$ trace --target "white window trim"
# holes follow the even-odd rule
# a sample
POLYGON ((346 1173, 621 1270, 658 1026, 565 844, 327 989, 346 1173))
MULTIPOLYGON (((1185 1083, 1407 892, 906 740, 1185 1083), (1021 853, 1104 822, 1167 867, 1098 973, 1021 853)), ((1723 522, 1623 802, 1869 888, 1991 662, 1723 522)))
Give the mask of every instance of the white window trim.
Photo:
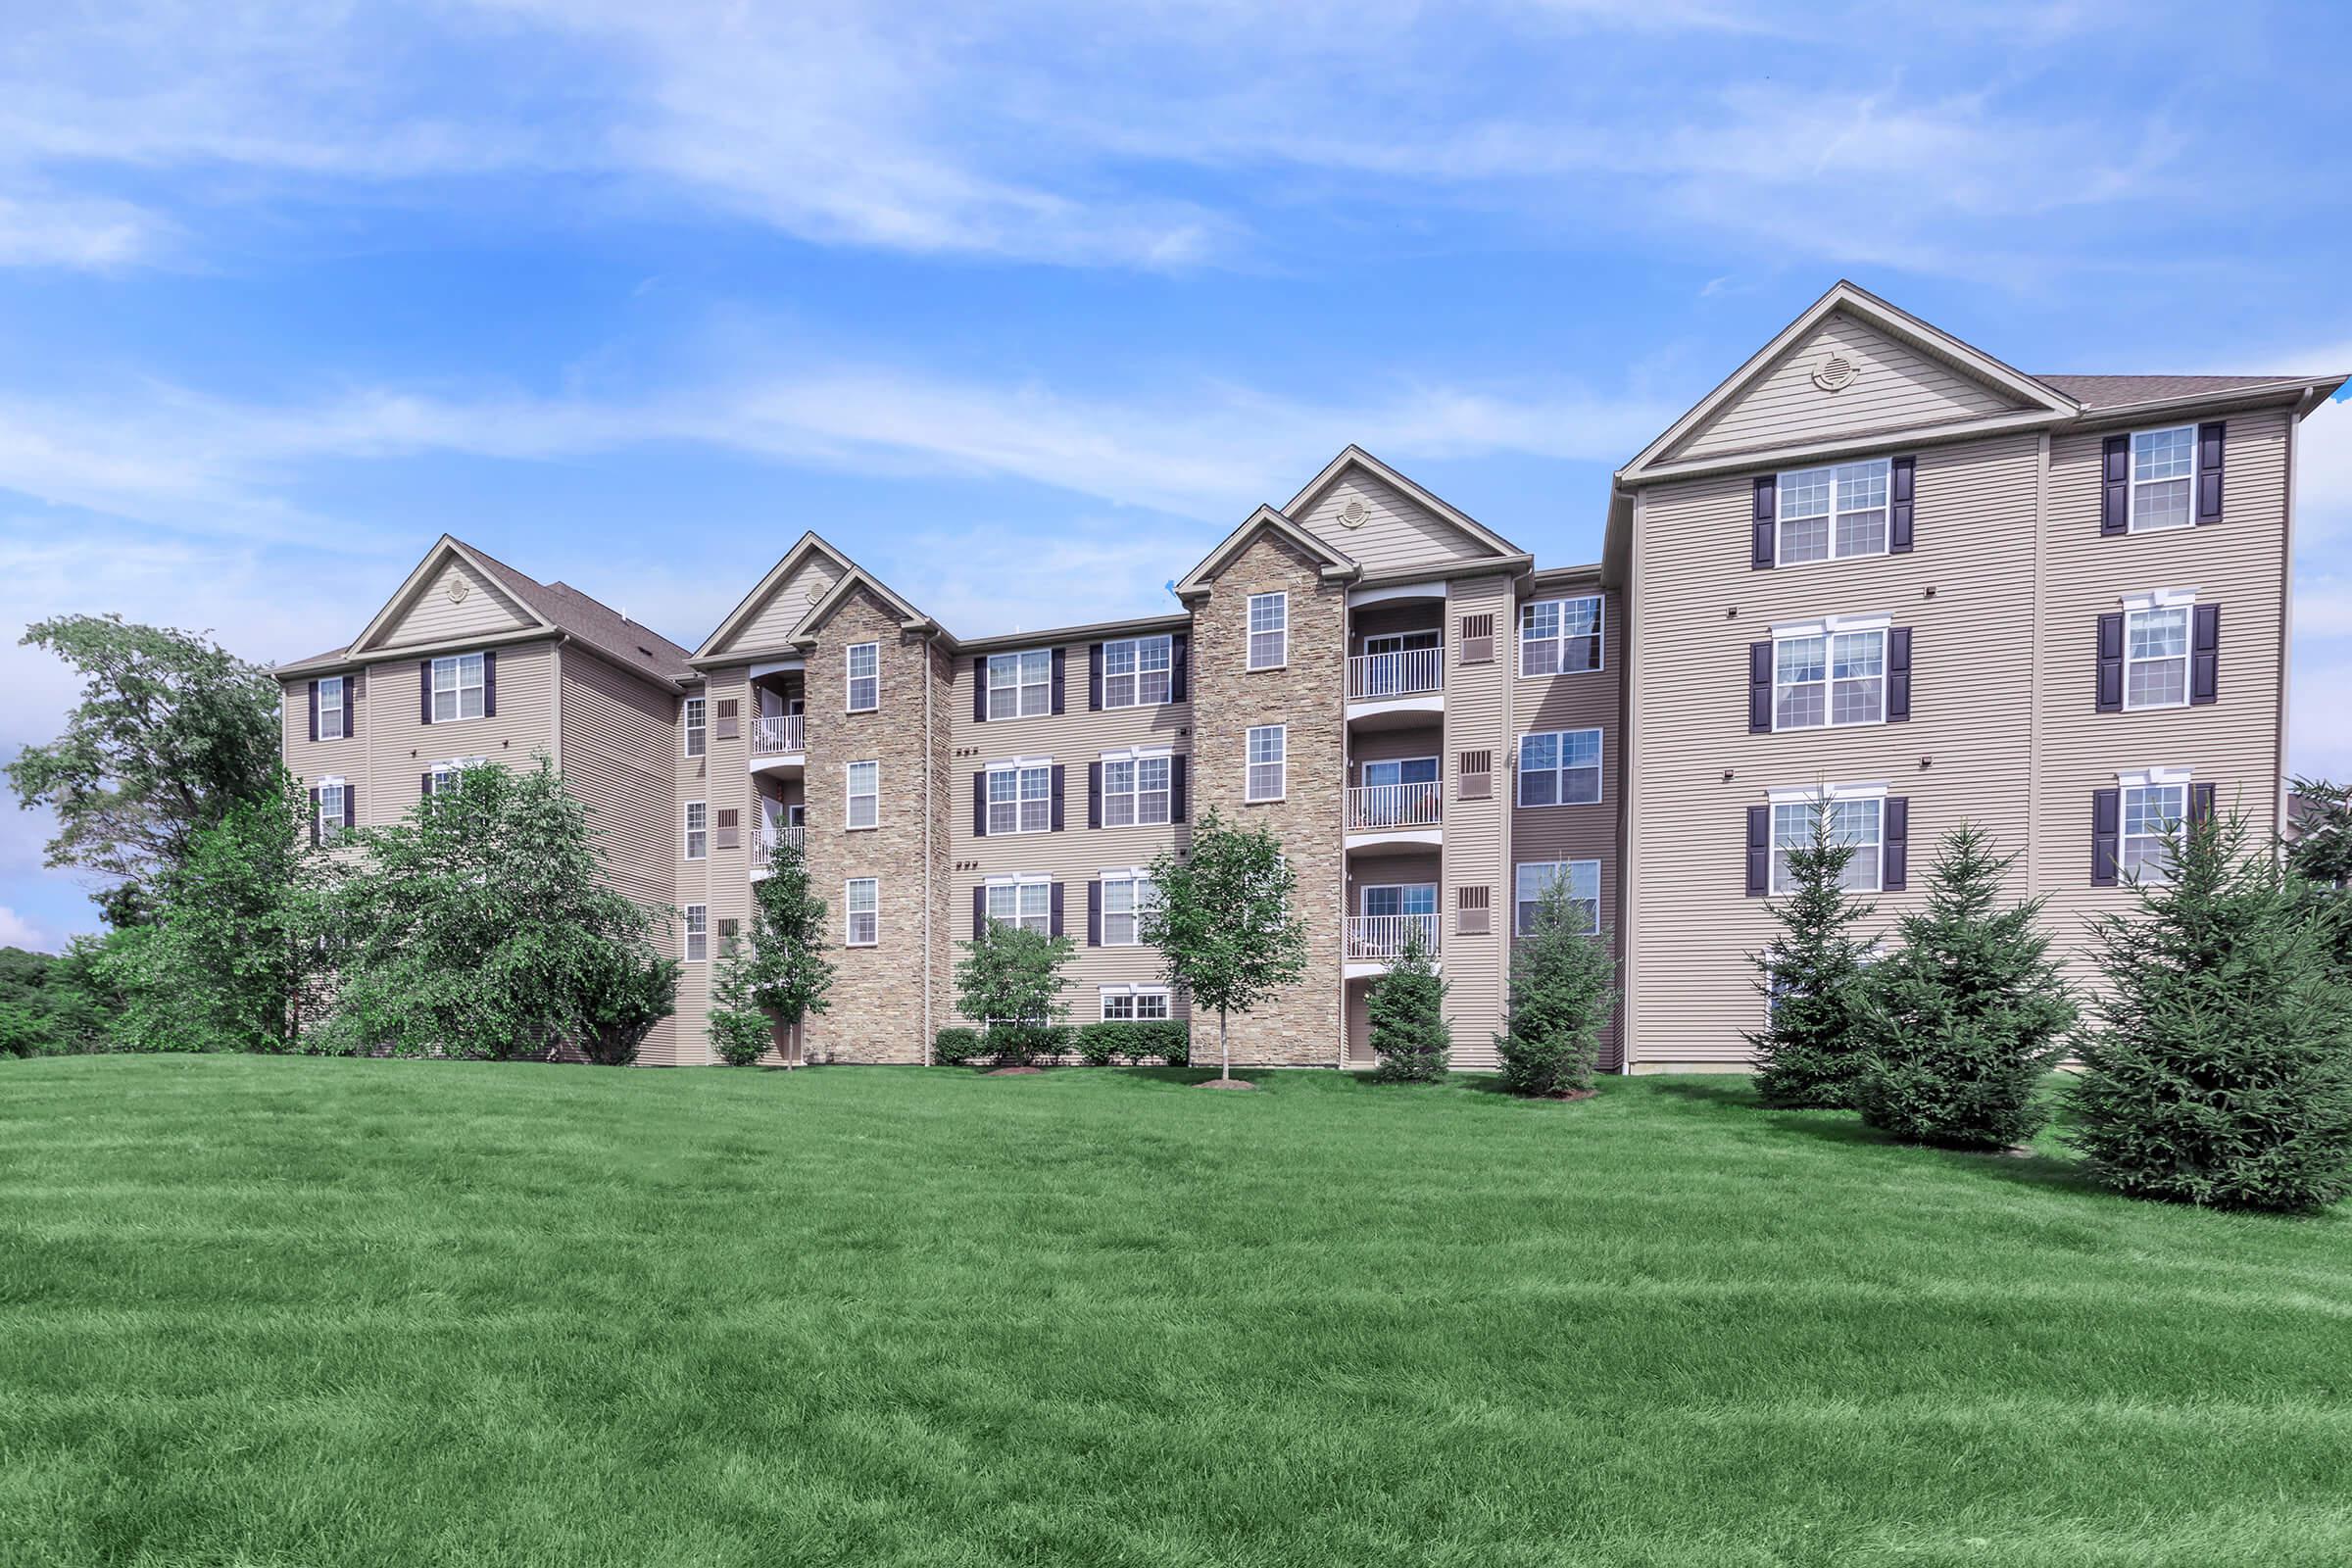
POLYGON ((1174 755, 1170 747, 1137 745, 1122 750, 1102 752, 1099 760, 1105 767, 1102 792, 1103 827, 1154 826, 1169 825, 1174 822, 1175 778, 1172 765, 1174 755), (1112 794, 1106 769, 1109 764, 1139 762, 1152 760, 1162 760, 1171 762, 1165 791, 1144 791, 1139 787, 1125 793, 1140 802, 1145 793, 1165 794, 1168 801, 1166 817, 1155 821, 1144 821, 1140 817, 1127 823, 1110 824, 1108 803, 1112 794))
POLYGON ((1007 722, 1018 718, 1052 716, 1053 665, 1053 646, 998 651, 980 656, 989 680, 986 695, 989 711, 982 722, 1007 722), (1022 713, 1020 694, 1031 684, 1018 678, 1020 661, 1032 655, 1044 655, 1047 674, 1040 684, 1045 692, 1045 707, 1035 713, 1022 713), (1012 660, 1016 679, 1002 686, 995 679, 994 662, 1001 659, 1012 660), (1000 716, 993 711, 1000 689, 1014 693, 1014 711, 1000 716))
POLYGON ((2128 711, 2157 711, 2191 707, 2195 655, 2195 625, 2193 610, 2197 600, 2197 589, 2158 589, 2123 596, 2123 710, 2128 711), (2132 698, 2132 672, 2133 664, 2172 661, 2134 660, 2131 654, 2132 616, 2174 609, 2192 611, 2183 627, 2183 651, 2178 658, 2182 669, 2181 696, 2171 701, 2134 703, 2132 698))
MULTIPOLYGON (((1605 731, 1601 726, 1588 726, 1579 730, 1555 731, 1531 731, 1521 735, 1513 751, 1514 808, 1529 809, 1597 806, 1606 803, 1605 731), (1529 774, 1523 763, 1527 740, 1540 736, 1564 736, 1589 732, 1594 736, 1596 749, 1594 764, 1597 794, 1592 801, 1557 801, 1534 806, 1524 800, 1524 780, 1529 774)), ((1559 775, 1571 770, 1563 767, 1542 770, 1559 775)))
POLYGON ((1767 894, 1776 897, 1781 893, 1774 852, 1777 848, 1777 808, 1787 804, 1831 804, 1843 801, 1876 800, 1882 803, 1879 825, 1878 858, 1872 887, 1850 891, 1873 894, 1884 893, 1886 823, 1883 804, 1889 794, 1889 786, 1884 782, 1856 782, 1768 788, 1767 894))
MULTIPOLYGON (((1779 471, 1775 474, 1773 530, 1774 562, 1775 567, 1824 564, 1838 561, 1877 559, 1891 554, 1893 511, 1892 457, 1881 458, 1857 458, 1779 471), (1838 550, 1838 520, 1840 514, 1836 478, 1836 468, 1876 463, 1886 466, 1887 496, 1884 536, 1886 542, 1876 551, 1841 553, 1838 550), (1789 561, 1783 542, 1788 515, 1782 498, 1791 475, 1827 470, 1831 475, 1830 511, 1825 514, 1828 528, 1828 551, 1822 557, 1804 561, 1789 561)), ((1812 514, 1803 520, 1812 520, 1812 514)))
POLYGON ((446 719, 438 716, 436 701, 432 725, 478 721, 489 716, 487 692, 489 680, 488 662, 483 651, 470 651, 455 655, 435 656, 429 662, 426 675, 430 695, 437 698, 441 690, 437 681, 437 671, 444 662, 453 665, 455 682, 449 690, 453 696, 453 715, 446 719), (463 713, 463 696, 467 689, 481 692, 482 712, 467 718, 463 713), (468 658, 476 659, 481 663, 481 680, 470 688, 463 682, 464 661, 468 658))
POLYGON ((702 696, 687 696, 680 700, 680 718, 682 757, 699 758, 708 755, 709 706, 707 698, 702 696), (695 743, 698 736, 703 739, 703 750, 697 750, 695 743), (699 708, 700 717, 693 716, 699 708))
MULTIPOLYGON (((1050 889, 1054 880, 1051 874, 1039 872, 996 873, 983 877, 981 885, 985 891, 1003 887, 1017 889, 1030 886, 1044 886, 1050 889)), ((1019 912, 1018 897, 1016 891, 1013 918, 1003 923, 1018 926, 1023 917, 1019 912)), ((994 899, 984 898, 983 906, 991 920, 1003 920, 1002 916, 996 915, 991 907, 994 899)), ((1044 918, 1048 921, 1047 934, 1051 934, 1052 907, 1050 891, 1044 918)))
POLYGON ((1173 995, 1170 987, 1144 983, 1106 984, 1099 987, 1100 1014, 1103 1021, 1167 1021, 1173 1019, 1173 995), (1166 1005, 1162 1019, 1110 1019, 1107 1003, 1115 996, 1137 1002, 1146 997, 1159 997, 1166 1005))
MULTIPOLYGON (((1595 593, 1527 600, 1522 603, 1515 618, 1516 671, 1519 679, 1550 679, 1602 672, 1606 667, 1606 594, 1595 593), (1594 604, 1595 662, 1586 670, 1565 670, 1531 673, 1526 667, 1526 651, 1530 640, 1525 633, 1528 612, 1539 605, 1555 603, 1564 605, 1588 600, 1594 604)), ((1554 639, 1536 639, 1565 642, 1565 635, 1554 639)))
POLYGON ((1774 805, 1861 799, 1885 799, 1890 792, 1890 786, 1885 782, 1861 782, 1796 785, 1768 788, 1767 795, 1769 802, 1774 805))
POLYGON ((434 794, 441 794, 446 778, 468 767, 487 765, 488 758, 478 756, 467 758, 453 758, 434 762, 428 768, 434 779, 434 794))
POLYGON ((844 880, 844 947, 877 947, 879 940, 879 877, 846 878, 844 880), (852 906, 851 890, 861 884, 870 885, 874 893, 874 908, 870 911, 856 911, 852 906), (855 940, 853 922, 860 912, 868 912, 874 923, 872 937, 863 941, 855 940))
POLYGON ((2199 589, 2193 587, 2185 589, 2157 588, 2138 593, 2123 595, 2120 600, 2121 607, 2127 612, 2136 612, 2156 609, 2193 607, 2198 599, 2199 589))
POLYGON ((1564 879, 1569 885, 1571 898, 1575 897, 1573 867, 1587 863, 1593 867, 1592 920, 1591 927, 1581 934, 1596 937, 1601 931, 1602 870, 1599 858, 1571 858, 1564 859, 1514 861, 1511 865, 1510 906, 1510 935, 1514 941, 1528 934, 1520 928, 1519 871, 1534 866, 1569 867, 1564 879))
POLYGON ((1287 723, 1267 725, 1245 726, 1245 804, 1270 804, 1287 799, 1287 771, 1288 761, 1287 723), (1250 793, 1250 773, 1255 767, 1268 764, 1254 762, 1250 756, 1250 735, 1261 730, 1274 730, 1282 735, 1282 759, 1278 763, 1270 764, 1281 768, 1281 789, 1277 794, 1261 796, 1250 793))
POLYGON ((844 646, 844 687, 845 712, 878 712, 881 681, 880 643, 877 639, 844 646), (856 654, 861 649, 872 649, 874 654, 874 703, 864 707, 856 706, 852 700, 856 681, 860 678, 855 675, 853 662, 856 654))
POLYGON ((318 738, 321 742, 347 739, 351 736, 348 678, 343 676, 320 677, 318 682, 319 730, 318 738), (329 710, 326 699, 327 690, 330 686, 334 689, 335 699, 332 710, 337 721, 337 732, 330 736, 324 732, 325 717, 329 710))
POLYGON ((1770 627, 1775 642, 1786 638, 1814 637, 1842 633, 1892 629, 1891 612, 1878 612, 1858 614, 1837 614, 1825 615, 1802 621, 1776 622, 1770 627))
POLYGON ((844 762, 844 802, 843 818, 845 831, 877 831, 882 821, 879 806, 881 792, 879 759, 863 759, 844 762), (874 821, 866 824, 854 824, 850 822, 850 804, 854 799, 870 798, 862 793, 854 794, 851 787, 854 769, 860 766, 871 766, 874 771, 874 788, 869 796, 874 801, 874 821))
MULTIPOLYGON (((2179 788, 2181 792, 2181 814, 2178 821, 2184 828, 2193 809, 2192 768, 2160 765, 2132 770, 2119 770, 2116 775, 2119 790, 2115 859, 2115 867, 2119 884, 2132 875, 2125 870, 2130 858, 2128 848, 2132 840, 2150 836, 2127 832, 2124 793, 2134 789, 2179 788)), ((2139 877, 2140 881, 2169 881, 2172 870, 2168 868, 2162 878, 2139 877)))
MULTIPOLYGON (((1103 674, 1102 708, 1106 710, 1163 706, 1174 701, 1175 662, 1172 633, 1162 632, 1108 640, 1102 643, 1103 674), (1146 644, 1155 642, 1168 644, 1168 662, 1163 671, 1150 672, 1143 669, 1141 649, 1146 644), (1148 673, 1164 673, 1168 682, 1168 696, 1156 702, 1146 702, 1141 695, 1143 678, 1148 673), (1128 645, 1136 650, 1134 667, 1123 675, 1114 675, 1109 668, 1111 649, 1128 645), (1113 702, 1110 697, 1110 681, 1121 678, 1132 680, 1135 699, 1124 703, 1113 702)), ((1287 612, 1286 608, 1286 646, 1287 642, 1287 612)))
POLYGON ((315 825, 321 844, 344 831, 344 802, 348 797, 349 783, 342 775, 329 775, 318 778, 316 787, 320 795, 316 808, 315 825), (325 808, 325 792, 331 787, 338 792, 337 808, 330 821, 325 808))
MULTIPOLYGON (((1102 923, 1100 945, 1105 947, 1147 947, 1141 936, 1143 909, 1139 906, 1130 913, 1136 923, 1134 940, 1125 943, 1111 941, 1107 935, 1107 922, 1111 917, 1106 893, 1099 896, 1102 901, 1099 915, 1102 923)), ((1152 882, 1150 868, 1141 866, 1100 868, 1097 875, 1098 884, 1105 885, 1116 882, 1152 882)))
POLYGON ((2157 765, 2133 770, 2120 770, 2115 774, 2119 788, 2136 788, 2158 786, 2184 785, 2192 781, 2192 769, 2185 767, 2157 765))
POLYGON ((990 823, 985 836, 993 838, 1047 833, 1052 832, 1052 770, 1054 759, 1051 756, 1023 757, 987 761, 982 770, 989 775, 1009 771, 1016 775, 1015 794, 1012 802, 1014 825, 1000 832, 994 825, 994 806, 1000 804, 993 799, 993 785, 989 805, 990 823), (1024 828, 1019 825, 1021 819, 1018 772, 1041 768, 1047 773, 1046 825, 1040 828, 1024 828))
POLYGON ((1245 645, 1246 672, 1287 667, 1288 638, 1288 590, 1276 590, 1248 595, 1245 604, 1245 645), (1253 607, 1259 600, 1280 600, 1284 618, 1278 632, 1281 638, 1281 659, 1264 664, 1256 662, 1254 655, 1254 642, 1258 633, 1253 630, 1253 607))
POLYGON ((1845 615, 1825 615, 1806 621, 1774 623, 1771 627, 1774 664, 1772 695, 1773 733, 1797 733, 1815 730, 1845 730, 1885 725, 1889 721, 1886 716, 1891 671, 1891 613, 1884 612, 1845 615), (1835 656, 1834 639, 1839 635, 1875 631, 1889 634, 1882 647, 1882 670, 1879 677, 1880 703, 1876 718, 1838 722, 1834 718, 1835 656), (1779 719, 1782 683, 1779 673, 1778 645, 1784 640, 1822 638, 1833 644, 1824 649, 1823 720, 1820 724, 1781 726, 1779 719))
POLYGON ((711 934, 708 904, 689 903, 683 906, 680 933, 682 962, 700 963, 709 961, 709 951, 711 934), (704 914, 704 955, 698 958, 692 954, 693 934, 691 915, 698 910, 704 914))
POLYGON ((2199 473, 2198 465, 2201 456, 2196 421, 2181 424, 2167 424, 2134 429, 2126 433, 2127 477, 2126 482, 2127 512, 2127 534, 2178 532, 2195 526, 2199 473), (2187 518, 2181 522, 2142 528, 2139 522, 2137 503, 2138 491, 2142 483, 2170 483, 2178 480, 2139 480, 2135 475, 2137 439, 2141 436, 2171 433, 2180 430, 2187 430, 2190 440, 2190 465, 2188 472, 2178 478, 2185 478, 2189 486, 2189 505, 2187 518))
POLYGON ((708 801, 682 802, 681 809, 682 815, 681 840, 683 859, 690 862, 706 860, 708 856, 710 829, 710 814, 708 801), (694 826, 694 811, 697 807, 702 808, 704 820, 702 828, 694 826), (701 854, 695 853, 695 838, 698 832, 704 837, 704 848, 701 854))

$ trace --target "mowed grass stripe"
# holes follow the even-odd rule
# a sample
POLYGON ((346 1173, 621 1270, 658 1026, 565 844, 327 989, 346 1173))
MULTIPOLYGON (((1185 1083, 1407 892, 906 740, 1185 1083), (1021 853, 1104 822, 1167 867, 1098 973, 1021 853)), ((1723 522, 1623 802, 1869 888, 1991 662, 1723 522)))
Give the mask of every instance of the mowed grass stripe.
POLYGON ((1255 1097, 1195 1094, 1178 1073, 1068 1072, 1009 1081, 949 1071, 650 1072, 239 1058, 105 1058, 10 1064, 0 1090, 0 1561, 187 1563, 1279 1563, 2344 1562, 2352 1544, 2352 1227, 2133 1205, 2084 1185, 2053 1141, 2029 1158, 1982 1159, 1883 1145, 1846 1118, 1758 1111, 1736 1082, 1613 1080, 1583 1105, 1519 1104, 1471 1082, 1414 1092, 1330 1075, 1271 1075, 1255 1097))

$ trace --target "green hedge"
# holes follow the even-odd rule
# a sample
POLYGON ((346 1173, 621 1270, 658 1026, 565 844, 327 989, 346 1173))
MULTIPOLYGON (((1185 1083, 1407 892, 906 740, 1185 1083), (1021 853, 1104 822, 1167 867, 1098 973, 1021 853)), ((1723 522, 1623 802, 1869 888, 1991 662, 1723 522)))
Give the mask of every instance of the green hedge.
POLYGON ((942 1065, 965 1065, 979 1060, 987 1053, 978 1030, 964 1026, 942 1027, 935 1036, 934 1061, 942 1065))
POLYGON ((1103 1066, 1122 1060, 1137 1064, 1156 1059, 1178 1067, 1189 1064, 1189 1024, 1168 1020, 1131 1021, 1108 1020, 1084 1025, 1077 1030, 1079 1058, 1087 1065, 1103 1066))

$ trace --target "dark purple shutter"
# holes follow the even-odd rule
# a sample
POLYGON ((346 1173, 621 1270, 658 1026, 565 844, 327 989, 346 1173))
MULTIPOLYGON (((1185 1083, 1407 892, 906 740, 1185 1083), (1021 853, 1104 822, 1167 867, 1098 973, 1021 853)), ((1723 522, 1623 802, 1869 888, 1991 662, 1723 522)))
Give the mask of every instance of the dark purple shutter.
POLYGON ((988 661, 986 656, 976 656, 972 663, 974 698, 973 717, 976 722, 986 722, 988 715, 988 661))
POLYGON ((1890 554, 1911 553, 1913 546, 1915 457, 1900 457, 1892 460, 1890 466, 1891 488, 1888 549, 1890 554))
POLYGON ((1170 667, 1170 701, 1189 701, 1189 633, 1176 633, 1171 635, 1170 667))
POLYGON ((1912 628, 1894 626, 1889 633, 1886 705, 1886 716, 1888 721, 1908 721, 1911 716, 1912 672, 1912 628))
POLYGON ((2216 785, 2210 782, 2198 783, 2192 782, 2188 791, 2189 807, 2189 824, 2194 825, 2208 823, 2214 819, 2216 807, 2216 785))
POLYGON ((1908 822, 1907 798, 1890 798, 1884 801, 1882 825, 1883 833, 1883 868, 1882 887, 1884 891, 1905 891, 1907 875, 1907 832, 1908 822))
POLYGON ((2117 885, 2120 824, 2120 789, 2111 788, 2093 791, 2093 821, 2091 855, 2091 886, 2110 887, 2117 885))
POLYGON ((432 660, 419 661, 420 702, 420 721, 428 725, 433 722, 432 682, 432 660))
POLYGON ((1055 646, 1051 652, 1051 713, 1061 714, 1065 711, 1065 648, 1055 646))
POLYGON ((2218 698, 2219 605, 2200 605, 2193 608, 2190 673, 2190 703, 2194 706, 2211 704, 2218 698))
POLYGON ((1050 904, 1050 935, 1055 939, 1064 936, 1064 884, 1058 881, 1051 883, 1050 904))
POLYGON ((983 770, 973 774, 973 832, 975 837, 986 836, 988 823, 988 774, 983 770))
POLYGON ((484 716, 495 716, 497 711, 496 651, 486 651, 483 655, 484 698, 484 716))
POLYGON ((315 743, 319 739, 318 724, 318 681, 314 679, 308 683, 309 716, 309 739, 315 743))
POLYGON ((1088 764, 1088 816, 1087 825, 1091 830, 1102 827, 1102 764, 1099 761, 1088 764))
POLYGON ((1103 704, 1103 648, 1101 642, 1089 644, 1089 710, 1102 710, 1103 704))
POLYGON ((311 833, 311 842, 315 846, 320 842, 320 790, 312 787, 309 791, 311 833))
POLYGON ((2216 421, 2200 424, 2197 434, 2198 454, 2195 522, 2201 524, 2222 520, 2226 422, 2216 421))
POLYGON ((972 938, 977 941, 985 935, 987 920, 987 889, 984 885, 974 887, 972 909, 972 938))
POLYGON ((2124 662, 2125 613, 2117 612, 2097 615, 2095 710, 2101 712, 2121 711, 2124 704, 2124 662))
POLYGON ((420 799, 430 797, 433 793, 433 776, 430 770, 420 773, 420 799))
POLYGON ((343 789, 343 826, 347 829, 356 827, 356 788, 347 781, 343 789))
POLYGON ((1751 536, 1751 569, 1768 569, 1775 565, 1775 514, 1777 479, 1768 475, 1754 480, 1751 536))
POLYGON ((1064 829, 1064 786, 1065 766, 1057 763, 1051 768, 1051 831, 1058 832, 1064 829))
POLYGON ((1173 757, 1170 762, 1171 804, 1171 821, 1179 823, 1186 821, 1187 804, 1187 760, 1183 757, 1173 757))
POLYGON ((2130 438, 2128 434, 2116 434, 2105 438, 2102 451, 2102 470, 2100 531, 2102 535, 2120 535, 2129 531, 2130 438))
POLYGON ((1747 807, 1745 836, 1745 895, 1752 897, 1764 897, 1769 891, 1771 848, 1770 839, 1770 808, 1766 806, 1747 807))
POLYGON ((1769 641, 1751 643, 1748 681, 1748 728, 1751 733, 1767 733, 1773 729, 1773 644, 1769 641))
POLYGON ((1098 947, 1102 945, 1102 883, 1098 880, 1090 880, 1087 884, 1087 947, 1098 947))

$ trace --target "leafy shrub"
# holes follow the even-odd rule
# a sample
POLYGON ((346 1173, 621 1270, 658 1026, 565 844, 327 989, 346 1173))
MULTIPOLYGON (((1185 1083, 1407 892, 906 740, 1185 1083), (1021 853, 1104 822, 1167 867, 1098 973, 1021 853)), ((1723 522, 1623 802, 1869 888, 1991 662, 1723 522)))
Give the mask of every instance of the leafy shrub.
POLYGON ((1067 1026, 1050 1023, 997 1023, 989 1026, 983 1036, 984 1054, 998 1067, 1030 1066, 1056 1060, 1069 1052, 1072 1032, 1067 1026))
POLYGON ((2269 854, 2244 854, 2245 824, 2234 812, 2226 823, 2197 823, 2176 840, 2170 880, 2137 888, 2134 910, 2095 922, 2106 987, 2096 1003, 2099 1022, 2081 1044, 2082 1072, 2070 1087, 2071 1140, 2100 1181, 2127 1195, 2232 1208, 2301 1211, 2334 1203, 2352 1190, 2352 991, 2333 976, 2328 932, 2269 854))
POLYGON ((0 1056, 29 1057, 50 1053, 53 1048, 46 1020, 26 1006, 15 1004, 0 1004, 0 1056))
POLYGON ((1080 1063, 1090 1066, 1107 1066, 1120 1059, 1134 1059, 1137 1054, 1134 1038, 1135 1024, 1118 1020, 1102 1020, 1081 1025, 1076 1031, 1076 1049, 1080 1063))
POLYGON ((943 1065, 967 1065, 979 1060, 987 1054, 979 1030, 966 1026, 948 1026, 938 1030, 935 1037, 933 1058, 936 1063, 943 1065))
POLYGON ((1448 1071, 1450 1029, 1442 1009, 1447 984, 1438 973, 1434 957, 1417 927, 1412 927, 1388 972, 1372 982, 1367 999, 1370 1044, 1380 1061, 1371 1076, 1381 1082, 1429 1083, 1443 1080, 1448 1071))
POLYGON ((1495 1039, 1503 1085, 1514 1094, 1554 1099, 1592 1090, 1601 1036, 1615 1006, 1615 966, 1604 939, 1585 933, 1589 915, 1571 899, 1565 879, 1553 879, 1541 894, 1529 930, 1512 951, 1506 1032, 1495 1039))
POLYGON ((1145 1020, 1128 1025, 1130 1043, 1126 1052, 1128 1059, 1138 1064, 1154 1057, 1170 1066, 1182 1067, 1190 1064, 1190 1024, 1179 1020, 1145 1020))
POLYGON ((2039 928, 2040 898, 1998 908, 2003 878, 2016 857, 1995 857, 1984 830, 1966 822, 1944 836, 1930 873, 1928 906, 1899 920, 1900 948, 1865 971, 1859 988, 1861 1026, 1870 1055, 1853 1093, 1865 1123, 1917 1143, 1995 1151, 2028 1141, 2048 1118, 2036 1096, 2077 1019, 2077 1007, 2048 952, 2051 938, 2039 928))

